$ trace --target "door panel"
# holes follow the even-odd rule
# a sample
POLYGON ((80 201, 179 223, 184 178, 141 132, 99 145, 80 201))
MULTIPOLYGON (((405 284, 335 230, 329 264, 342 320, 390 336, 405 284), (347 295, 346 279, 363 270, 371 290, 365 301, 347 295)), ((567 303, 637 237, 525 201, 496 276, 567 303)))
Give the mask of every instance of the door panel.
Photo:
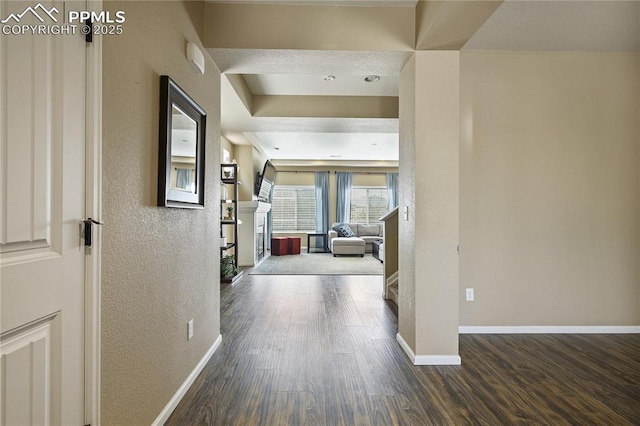
POLYGON ((2 354, 1 374, 7 384, 11 384, 13 391, 4 395, 0 404, 2 408, 2 422, 7 425, 24 424, 24 419, 32 418, 32 424, 48 424, 50 415, 50 389, 49 385, 50 371, 50 320, 7 340, 0 345, 2 354))
MULTIPOLYGON (((3 199, 11 202, 5 205, 0 240, 3 244, 47 239, 49 210, 47 192, 51 185, 51 145, 53 137, 53 121, 54 109, 52 93, 52 82, 54 70, 53 57, 53 41, 50 37, 2 35, 2 50, 3 136, 6 141, 4 155, 6 170, 2 187, 5 193, 3 199)), ((11 12, 24 6, 23 2, 11 3, 3 7, 2 16, 7 16, 6 9, 11 12)))
MULTIPOLYGON (((85 109, 86 47, 83 35, 0 35, 0 354, 1 358, 0 395, 0 424, 84 424, 84 251, 80 225, 84 215, 85 189, 85 109)), ((41 24, 34 15, 20 13, 39 2, 4 2, 0 3, 0 15, 3 19, 13 13, 21 16, 20 24, 41 24)), ((56 1, 40 1, 47 10, 57 9, 58 25, 64 22, 63 10, 85 10, 85 3, 56 1)))
POLYGON ((2 262, 0 272, 2 274, 0 310, 1 332, 5 333, 59 311, 62 302, 61 279, 55 279, 62 276, 62 256, 54 252, 14 257, 15 262, 2 262))

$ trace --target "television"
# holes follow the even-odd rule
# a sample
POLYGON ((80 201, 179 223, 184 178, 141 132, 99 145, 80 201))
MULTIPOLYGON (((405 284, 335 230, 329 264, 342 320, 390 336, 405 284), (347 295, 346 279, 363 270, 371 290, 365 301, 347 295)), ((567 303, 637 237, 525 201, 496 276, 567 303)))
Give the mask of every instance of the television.
POLYGON ((275 184, 276 170, 272 163, 268 159, 264 165, 262 173, 258 172, 256 176, 255 189, 255 193, 259 201, 270 202, 270 195, 272 186, 275 184))

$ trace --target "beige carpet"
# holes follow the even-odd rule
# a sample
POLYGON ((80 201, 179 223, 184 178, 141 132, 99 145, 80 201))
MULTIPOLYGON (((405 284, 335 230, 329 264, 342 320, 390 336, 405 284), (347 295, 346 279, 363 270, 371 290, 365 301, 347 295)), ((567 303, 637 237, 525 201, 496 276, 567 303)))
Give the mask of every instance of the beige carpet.
POLYGON ((364 257, 356 256, 341 256, 335 257, 330 253, 303 253, 299 255, 270 256, 257 266, 247 271, 250 275, 383 275, 383 264, 368 252, 364 257))

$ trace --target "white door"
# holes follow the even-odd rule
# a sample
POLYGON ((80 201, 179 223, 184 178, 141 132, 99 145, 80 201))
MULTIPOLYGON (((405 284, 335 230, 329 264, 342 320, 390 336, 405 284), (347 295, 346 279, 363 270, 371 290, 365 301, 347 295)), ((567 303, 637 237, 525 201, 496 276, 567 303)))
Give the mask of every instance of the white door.
MULTIPOLYGON (((85 116, 86 48, 84 38, 79 32, 75 35, 6 34, 4 30, 0 40, 0 382, 0 425, 55 424, 84 425, 84 250, 80 223, 85 215, 85 116)), ((14 14, 7 24, 64 24, 64 11, 70 2, 39 0, 32 2, 0 1, 0 19, 5 20, 14 14)))

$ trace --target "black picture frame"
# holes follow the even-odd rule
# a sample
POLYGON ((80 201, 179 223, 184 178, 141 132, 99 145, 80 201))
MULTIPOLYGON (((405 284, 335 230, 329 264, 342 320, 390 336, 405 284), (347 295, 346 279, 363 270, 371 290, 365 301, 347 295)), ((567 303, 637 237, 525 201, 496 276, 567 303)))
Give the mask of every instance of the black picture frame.
MULTIPOLYGON (((204 208, 205 192, 205 156, 206 112, 183 90, 168 75, 161 75, 160 80, 159 152, 158 163, 158 206, 180 208, 204 208), (174 133, 174 116, 177 110, 184 115, 184 121, 192 124, 191 119, 195 124, 195 136, 195 145, 193 169, 181 169, 190 170, 188 186, 180 188, 175 184, 177 172, 174 161, 176 157, 172 155, 172 150, 178 142, 173 140, 172 133, 174 133)), ((191 161, 191 155, 183 157, 191 161)), ((192 128, 189 133, 194 133, 192 128)))

